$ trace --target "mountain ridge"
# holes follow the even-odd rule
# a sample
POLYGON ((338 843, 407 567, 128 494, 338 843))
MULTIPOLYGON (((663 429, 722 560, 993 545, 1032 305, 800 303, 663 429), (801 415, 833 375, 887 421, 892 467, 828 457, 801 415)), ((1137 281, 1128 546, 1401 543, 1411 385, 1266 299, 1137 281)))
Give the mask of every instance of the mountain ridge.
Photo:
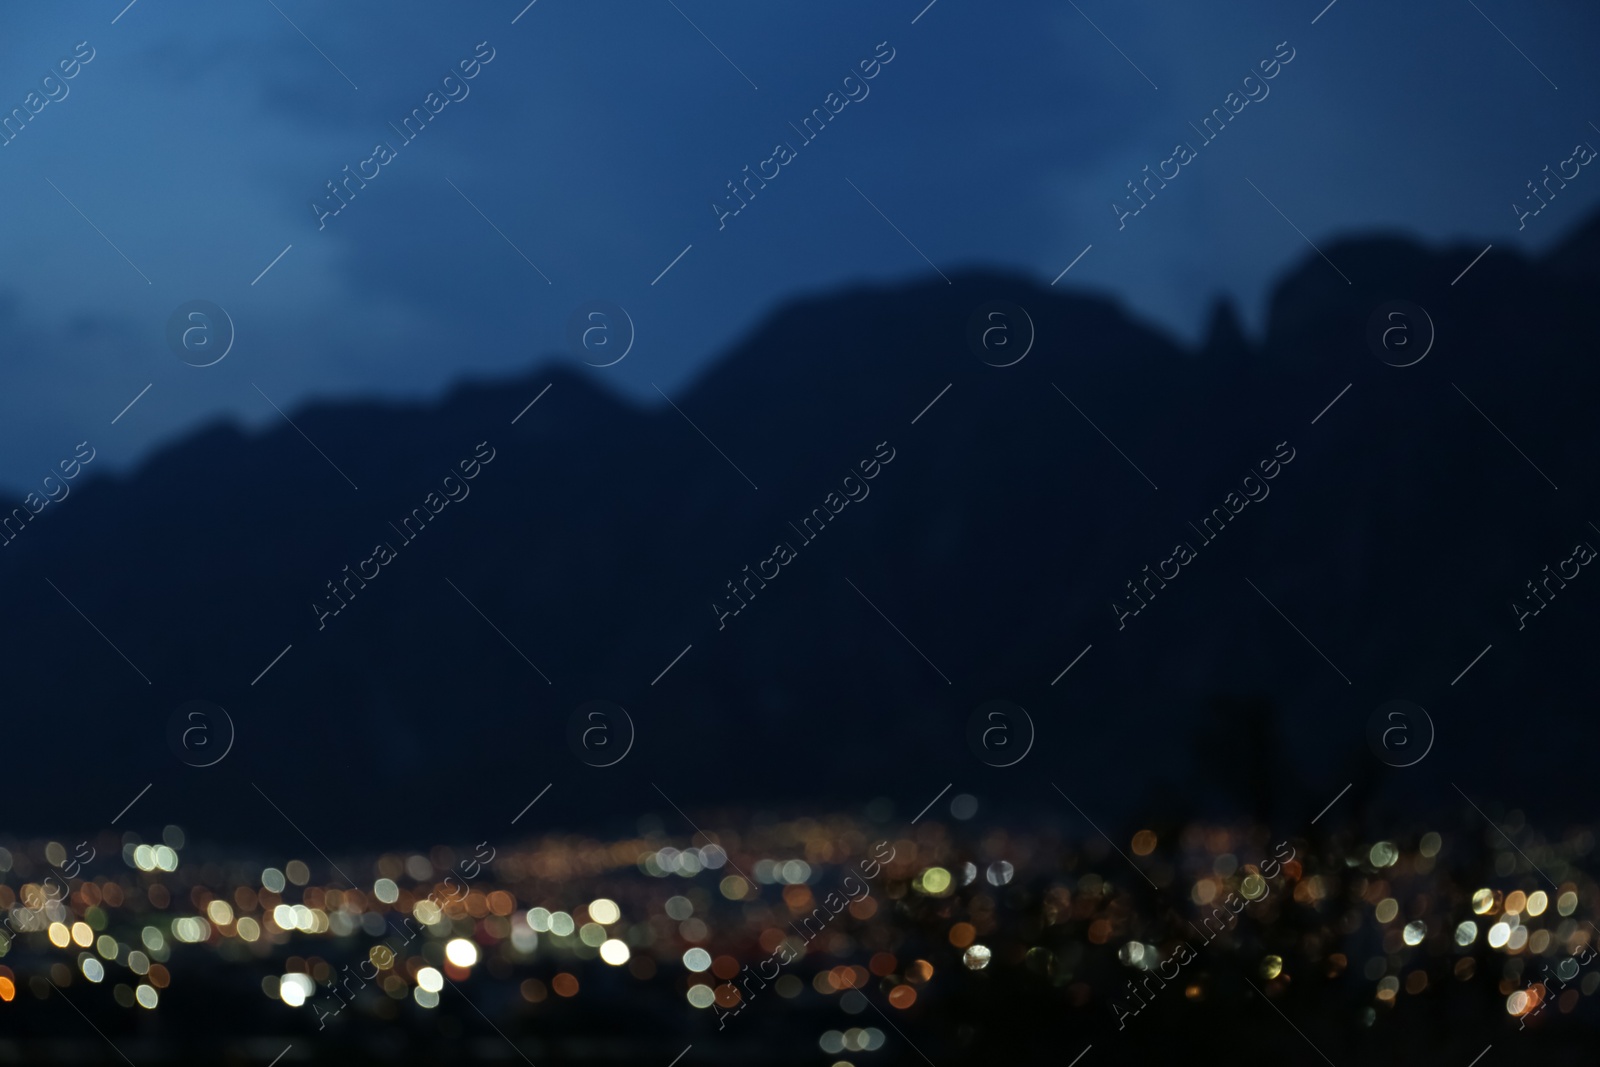
MULTIPOLYGON (((1313 763, 1273 793, 1282 813, 1315 811, 1323 787, 1358 774, 1404 796, 1439 772, 1525 678, 1580 653, 1581 633, 1541 619, 1545 642, 1515 644, 1503 603, 1576 522, 1595 434, 1581 419, 1596 373, 1563 357, 1581 343, 1600 230, 1591 224, 1542 261, 1489 254, 1454 288, 1459 252, 1352 239, 1326 248, 1352 285, 1310 254, 1275 287, 1263 336, 1252 343, 1222 309, 1197 350, 1133 320, 1114 302, 986 273, 798 298, 777 310, 666 406, 638 407, 571 366, 542 362, 521 376, 460 382, 435 403, 327 402, 299 406, 293 421, 333 459, 325 461, 288 425, 256 433, 214 422, 128 473, 86 482, 10 549, 0 583, 13 606, 12 664, 56 663, 67 648, 83 668, 13 674, 13 747, 95 768, 96 797, 65 791, 50 757, 14 767, 20 832, 97 822, 154 777, 130 823, 174 821, 212 839, 295 838, 260 796, 318 819, 317 841, 471 833, 452 806, 419 801, 443 774, 491 784, 511 813, 550 781, 544 816, 559 826, 673 813, 657 789, 686 806, 853 806, 885 794, 907 807, 938 778, 1004 806, 1072 774, 1112 822, 1160 790, 1190 791, 1199 806, 1229 805, 1230 789, 1188 756, 1203 722, 1257 723, 1263 698, 1281 715, 1278 759, 1313 763), (1397 694, 1440 708, 1437 755, 1408 778, 1378 766, 1361 741, 1369 709, 1397 694), (1027 706, 1039 733, 1031 761, 1006 770, 983 765, 963 740, 971 710, 995 697, 1027 706), (1426 306, 1439 334, 1429 360, 1403 370, 1381 363, 1362 340, 1373 308, 1398 297, 1426 306), (638 734, 628 760, 605 770, 583 764, 565 742, 572 710, 597 698, 627 707, 638 734), (227 707, 238 736, 226 762, 187 767, 166 746, 166 718, 195 697, 227 707), (1026 307, 1035 345, 1015 366, 988 366, 969 346, 972 317, 995 300, 1026 307), (1194 527, 1282 444, 1296 457, 1210 542, 1194 527), (1196 541, 1197 557, 1130 618, 1112 607, 1172 553, 1173 538, 1196 541), (316 608, 383 543, 396 554, 330 618, 316 608), (452 474, 466 491, 409 540, 398 525, 452 474), (776 542, 796 557, 728 617, 729 585, 773 560, 776 542), (1558 494, 1484 423, 1485 412, 1557 474, 1558 494), (852 503, 838 487, 884 444, 895 452, 852 503), (1465 689, 1448 681, 1486 642, 1496 646, 1465 689), (483 441, 496 455, 466 482, 458 467, 483 441), (1385 606, 1393 588, 1408 588, 1414 623, 1385 606), (813 538, 798 529, 820 507, 813 538)), ((1576 677, 1552 699, 1551 725, 1578 723, 1576 677)))

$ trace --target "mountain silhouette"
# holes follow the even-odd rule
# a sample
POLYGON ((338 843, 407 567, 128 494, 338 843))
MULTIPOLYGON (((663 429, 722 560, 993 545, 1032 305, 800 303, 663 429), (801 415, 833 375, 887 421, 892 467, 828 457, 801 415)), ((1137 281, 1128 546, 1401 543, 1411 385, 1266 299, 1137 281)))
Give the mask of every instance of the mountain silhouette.
MULTIPOLYGON (((1599 578, 1575 577, 1520 629, 1510 602, 1596 531, 1591 466, 1598 441, 1589 303, 1600 273, 1600 220, 1539 260, 1493 250, 1458 280, 1477 247, 1425 248, 1395 236, 1340 240, 1307 257, 1273 290, 1261 337, 1248 338, 1230 304, 1218 304, 1201 348, 1184 347, 1105 300, 993 271, 813 295, 781 307, 671 403, 647 410, 620 399, 567 359, 546 359, 517 379, 465 382, 435 403, 316 402, 260 434, 214 424, 161 451, 128 476, 100 476, 92 465, 3 548, 0 577, 8 614, 8 831, 77 840, 105 830, 127 798, 152 785, 115 827, 147 836, 174 822, 204 841, 335 848, 496 839, 557 829, 629 828, 647 812, 677 835, 762 811, 821 815, 885 796, 908 818, 948 782, 1004 813, 1012 802, 1044 803, 1090 833, 1052 783, 1108 830, 1158 788, 1200 810, 1242 802, 1300 826, 1352 778, 1425 811, 1469 795, 1519 799, 1553 834, 1594 789, 1549 773, 1553 746, 1579 741, 1599 578), (1438 733, 1426 760, 1403 770, 1378 764, 1364 740, 1372 709, 1394 697, 1422 704, 1438 733), (989 767, 967 745, 968 716, 993 698, 1025 707, 1038 734, 1025 759, 989 767), (225 707, 237 736, 215 766, 187 766, 168 745, 171 716, 196 698, 225 707), (1421 363, 1392 367, 1367 345, 1369 318, 1390 300, 1422 306, 1437 336, 1421 363), (637 737, 612 767, 587 766, 569 746, 569 719, 591 699, 625 707, 637 737), (1020 363, 991 366, 971 346, 984 307, 999 300, 1026 310, 1034 340, 1020 363), (1133 615, 1129 584, 1159 572, 1181 542, 1194 556, 1133 615), (739 609, 727 585, 778 568, 739 609), (1205 529, 1205 519, 1254 486, 1268 492, 1205 529), (339 610, 328 584, 373 569, 339 610), (1217 701, 1251 709, 1237 739, 1217 701), (1499 760, 1494 780, 1470 770, 1486 747, 1499 760)), ((1008 343, 1022 346, 1028 325, 1011 315, 1008 343)))

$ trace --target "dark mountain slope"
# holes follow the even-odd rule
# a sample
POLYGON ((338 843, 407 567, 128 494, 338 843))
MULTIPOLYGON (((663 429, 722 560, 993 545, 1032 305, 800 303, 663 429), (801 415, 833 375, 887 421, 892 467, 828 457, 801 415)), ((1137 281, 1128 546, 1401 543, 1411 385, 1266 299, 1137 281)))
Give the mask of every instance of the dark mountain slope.
POLYGON ((1541 263, 1492 252, 1452 286, 1477 249, 1427 250, 1395 239, 1341 241, 1310 257, 1278 286, 1258 345, 1219 309, 1202 355, 1186 352, 1104 302, 993 274, 809 297, 781 309, 669 407, 645 412, 616 400, 579 373, 546 364, 519 381, 466 383, 435 405, 319 404, 294 413, 295 421, 359 487, 356 491, 288 426, 253 436, 214 426, 156 456, 131 478, 82 480, 0 554, 7 617, 8 829, 88 836, 148 781, 156 784, 117 829, 179 823, 205 838, 303 843, 263 794, 322 846, 494 836, 549 781, 555 789, 514 832, 628 820, 651 810, 688 833, 662 795, 694 814, 725 806, 821 811, 887 794, 909 816, 948 781, 993 803, 1058 801, 1052 781, 1111 824, 1159 787, 1200 807, 1243 795, 1300 824, 1352 778, 1420 809, 1457 801, 1451 783, 1499 797, 1539 785, 1531 818, 1593 806, 1589 784, 1548 780, 1559 750, 1589 743, 1587 684, 1600 594, 1579 577, 1520 633, 1508 601, 1590 535, 1597 384, 1588 310, 1600 264, 1600 229, 1591 226, 1541 263), (1430 759, 1407 771, 1388 771, 1367 752, 1362 734, 1372 708, 1395 696, 1422 703, 1440 732, 1430 759), (1039 733, 1029 758, 1005 770, 985 766, 966 748, 967 715, 992 697, 1025 705, 1039 733), (239 731, 229 758, 209 769, 186 767, 166 747, 167 716, 192 697, 224 705, 239 731), (639 734, 628 759, 606 770, 579 763, 565 740, 572 709, 597 697, 625 705, 639 734), (1379 362, 1364 340, 1369 314, 1394 298, 1425 306, 1439 335, 1426 360, 1405 369, 1379 362), (1025 307, 1037 339, 1013 367, 987 366, 968 348, 968 320, 995 299, 1025 307), (493 458, 410 544, 394 528, 483 443, 493 458), (1122 629, 1111 604, 1181 541, 1196 554, 1122 629), (893 455, 811 542, 795 529, 873 455, 893 455), (336 616, 312 607, 382 542, 395 554, 336 616), (772 557, 779 542, 795 555, 737 616, 725 584, 772 557), (1209 544, 1194 527, 1245 490, 1259 494, 1209 544), (1467 781, 1488 751, 1503 761, 1503 778, 1467 781), (1293 456, 1260 488, 1241 481, 1275 457, 1293 456), (1450 681, 1487 644, 1495 647, 1456 686, 1450 681))

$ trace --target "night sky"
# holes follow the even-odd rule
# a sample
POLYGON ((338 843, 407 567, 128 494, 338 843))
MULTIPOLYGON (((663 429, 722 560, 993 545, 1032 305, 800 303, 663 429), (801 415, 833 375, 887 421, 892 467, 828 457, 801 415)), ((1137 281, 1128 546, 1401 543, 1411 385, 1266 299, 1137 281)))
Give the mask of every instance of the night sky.
POLYGON ((221 417, 261 428, 311 398, 385 397, 424 403, 462 379, 511 376, 545 357, 567 361, 568 320, 584 301, 603 298, 627 308, 639 337, 628 359, 593 374, 644 405, 685 384, 785 300, 867 281, 907 281, 976 266, 1007 268, 1067 287, 1108 295, 1176 338, 1196 340, 1215 297, 1232 295, 1249 330, 1259 326, 1265 289, 1281 271, 1339 235, 1389 232, 1433 242, 1540 252, 1582 222, 1600 185, 1583 173, 1521 228, 1513 205, 1595 131, 1597 74, 1590 52, 1600 12, 1577 2, 1519 8, 1499 0, 1433 0, 1397 7, 1350 0, 1289 4, 937 3, 745 5, 674 2, 409 5, 146 1, 12 6, 0 42, 4 107, 39 112, 13 124, 0 158, 9 272, 0 294, 0 485, 21 488, 87 437, 102 449, 101 472, 126 470, 155 449, 221 417), (202 371, 175 359, 164 338, 173 310, 195 298, 222 305, 238 330, 227 359, 202 371), (1198 150, 1158 198, 1120 224, 1112 205, 1185 141, 1198 150), (317 221, 327 183, 367 164, 380 140, 395 152, 344 210, 317 221), (732 181, 765 166, 781 142, 794 154, 738 215, 718 217, 732 181), (1253 97, 1209 145, 1189 125, 1246 96, 1253 97), (431 100, 439 110, 408 144, 392 126, 431 100), (839 110, 809 143, 795 129, 817 107, 839 110), (41 82, 76 50, 88 58, 68 80, 41 82), (1291 54, 1270 81, 1245 81, 1265 61, 1291 54), (443 80, 479 55, 471 80, 443 80))

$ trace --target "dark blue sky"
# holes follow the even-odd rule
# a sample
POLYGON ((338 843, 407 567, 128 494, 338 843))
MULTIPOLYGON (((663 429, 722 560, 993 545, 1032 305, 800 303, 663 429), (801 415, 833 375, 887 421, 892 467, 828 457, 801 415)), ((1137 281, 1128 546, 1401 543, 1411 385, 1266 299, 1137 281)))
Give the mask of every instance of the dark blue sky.
POLYGON ((115 0, 8 8, 0 41, 0 104, 16 108, 85 39, 95 55, 0 153, 9 275, 0 287, 0 484, 25 488, 87 438, 113 470, 218 416, 260 427, 311 398, 385 397, 423 401, 464 377, 508 376, 563 350, 568 318, 583 300, 605 298, 628 309, 639 336, 627 360, 594 373, 619 392, 658 404, 652 382, 672 393, 788 296, 990 265, 1050 280, 1092 244, 1060 285, 1106 293, 1177 336, 1195 338, 1216 295, 1233 294, 1252 329, 1274 276, 1318 246, 1353 232, 1397 232, 1430 241, 1542 251, 1586 217, 1600 184, 1586 169, 1520 233, 1511 203, 1585 139, 1600 144, 1595 45, 1600 12, 1577 2, 1518 7, 1503 0, 1425 0, 1399 8, 1358 0, 1284 2, 975 4, 971 0, 765 5, 656 0, 601 5, 539 0, 513 23, 525 1, 441 5, 280 1, 115 0), (1172 152, 1284 40, 1295 56, 1145 210, 1120 230, 1110 203, 1172 152), (228 309, 239 337, 222 363, 199 370, 175 359, 164 338, 172 310, 197 297, 228 309), (494 57, 409 145, 391 130, 485 40, 494 57), (894 57, 809 145, 791 130, 886 40, 894 57), (320 232, 310 203, 384 140, 396 157, 320 232), (712 204, 747 164, 754 170, 783 141, 796 157, 721 231, 712 204))

